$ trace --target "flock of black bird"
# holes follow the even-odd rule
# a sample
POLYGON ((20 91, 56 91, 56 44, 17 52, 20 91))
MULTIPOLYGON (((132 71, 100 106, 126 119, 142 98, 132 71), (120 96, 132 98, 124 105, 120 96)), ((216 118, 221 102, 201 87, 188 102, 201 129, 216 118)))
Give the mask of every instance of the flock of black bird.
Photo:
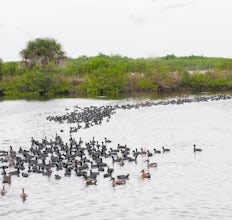
POLYGON ((141 107, 147 107, 163 105, 178 105, 186 103, 199 102, 205 102, 219 100, 224 100, 231 99, 232 95, 226 94, 228 95, 223 95, 203 96, 197 96, 182 98, 178 98, 166 100, 162 100, 154 102, 149 101, 131 104, 117 105, 110 105, 98 107, 94 106, 86 107, 82 108, 78 106, 74 106, 74 110, 69 112, 67 108, 67 113, 63 115, 57 116, 58 115, 52 116, 48 116, 46 120, 57 122, 61 124, 64 123, 73 124, 73 126, 70 126, 70 133, 75 132, 82 128, 88 128, 95 125, 100 125, 105 117, 108 122, 112 115, 119 109, 127 110, 132 109, 137 109, 141 107))
MULTIPOLYGON (((21 147, 15 151, 11 145, 8 150, 0 150, 0 161, 3 187, 0 193, 3 197, 6 193, 5 184, 10 185, 12 181, 12 176, 26 178, 32 173, 43 175, 58 180, 64 177, 69 177, 73 175, 83 179, 86 185, 97 185, 97 176, 101 175, 105 178, 112 180, 112 186, 121 185, 125 184, 129 178, 129 174, 122 174, 118 175, 114 174, 114 164, 118 163, 118 166, 123 166, 127 163, 137 163, 137 158, 142 156, 145 157, 146 167, 141 172, 141 178, 151 178, 149 168, 157 167, 157 162, 150 162, 150 158, 155 154, 164 153, 171 151, 163 146, 161 151, 155 148, 151 151, 141 148, 130 149, 127 145, 123 145, 117 144, 114 149, 108 145, 112 145, 111 140, 106 139, 99 141, 94 137, 86 143, 80 137, 77 141, 72 133, 77 131, 82 128, 88 128, 95 125, 101 125, 105 118, 107 122, 118 109, 128 109, 160 105, 177 104, 181 104, 195 102, 203 102, 207 101, 231 99, 232 95, 216 95, 214 96, 201 96, 158 101, 154 102, 149 101, 133 104, 118 105, 110 106, 110 105, 98 107, 92 106, 83 108, 75 106, 73 111, 67 110, 66 114, 59 116, 48 116, 46 120, 62 123, 74 124, 76 126, 70 126, 69 134, 70 136, 69 141, 65 143, 60 135, 56 134, 54 140, 49 140, 45 137, 41 141, 31 138, 31 145, 29 149, 24 149, 21 147), (146 168, 148 172, 144 172, 146 168), (105 161, 112 161, 108 163, 105 161)), ((23 187, 21 197, 24 202, 27 197, 23 187)), ((203 151, 194 145, 193 152, 203 151)), ((61 134, 64 131, 60 130, 61 134)))

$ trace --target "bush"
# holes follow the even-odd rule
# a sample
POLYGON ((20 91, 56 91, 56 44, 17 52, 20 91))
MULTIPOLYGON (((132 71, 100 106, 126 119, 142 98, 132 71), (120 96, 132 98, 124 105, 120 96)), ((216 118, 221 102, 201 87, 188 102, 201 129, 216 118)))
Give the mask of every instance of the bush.
POLYGON ((60 94, 68 93, 71 87, 71 84, 65 81, 60 80, 59 77, 56 76, 52 74, 49 74, 41 72, 31 72, 27 73, 22 76, 14 76, 9 79, 9 78, 2 82, 2 88, 4 92, 2 92, 6 95, 11 96, 45 96, 49 94, 49 95, 60 94))

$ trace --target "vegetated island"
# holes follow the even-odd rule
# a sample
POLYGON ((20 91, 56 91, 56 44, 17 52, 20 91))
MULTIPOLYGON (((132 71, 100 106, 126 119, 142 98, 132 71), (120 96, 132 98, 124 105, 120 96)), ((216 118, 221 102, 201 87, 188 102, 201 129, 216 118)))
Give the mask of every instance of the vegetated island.
POLYGON ((26 48, 19 52, 23 60, 19 62, 5 62, 0 58, 0 96, 7 97, 47 97, 57 95, 77 95, 92 96, 105 95, 109 96, 137 92, 150 92, 157 93, 162 92, 185 91, 193 91, 197 92, 208 91, 230 91, 232 88, 232 59, 228 58, 216 58, 200 56, 194 56, 178 57, 174 55, 168 55, 164 57, 150 58, 131 58, 119 55, 108 55, 100 54, 96 56, 81 56, 77 58, 70 58, 66 57, 61 45, 53 39, 47 38, 38 38, 33 41, 28 42, 26 48))

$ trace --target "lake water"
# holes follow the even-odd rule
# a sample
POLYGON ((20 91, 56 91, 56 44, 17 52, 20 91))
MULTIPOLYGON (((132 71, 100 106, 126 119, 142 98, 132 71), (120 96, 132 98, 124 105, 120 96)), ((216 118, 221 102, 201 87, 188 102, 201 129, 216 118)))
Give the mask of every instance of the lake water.
MULTIPOLYGON (((155 154, 150 158, 150 162, 158 162, 158 168, 150 168, 151 179, 142 179, 140 175, 141 168, 146 170, 146 157, 139 155, 137 164, 128 162, 122 167, 117 164, 112 164, 111 159, 105 159, 115 170, 113 176, 130 173, 130 177, 125 185, 112 187, 112 182, 100 175, 96 185, 86 186, 83 179, 74 175, 70 177, 62 177, 58 182, 54 177, 55 171, 50 178, 39 174, 31 173, 28 178, 13 177, 11 186, 6 185, 7 194, 0 197, 0 219, 36 219, 40 220, 45 219, 108 219, 190 219, 232 219, 232 158, 232 99, 215 101, 190 103, 179 105, 162 105, 126 110, 119 109, 112 116, 109 122, 105 120, 102 124, 85 129, 81 129, 71 135, 77 140, 81 137, 86 143, 94 138, 100 142, 106 137, 112 141, 107 147, 116 148, 117 144, 126 145, 132 149, 144 148, 153 152, 153 147, 161 150, 163 145, 172 151, 168 153, 155 154), (28 199, 23 203, 20 197, 22 186, 28 195, 28 199), (193 144, 204 151, 193 153, 193 144)), ((141 100, 103 100, 91 99, 66 98, 44 101, 0 101, 0 150, 8 150, 10 145, 16 150, 20 148, 29 149, 31 145, 31 137, 40 140, 45 137, 49 140, 54 138, 56 133, 68 142, 70 124, 61 124, 46 120, 48 115, 60 115, 77 105, 81 107, 110 105, 141 102, 141 100)), ((2 183, 2 174, 0 179, 2 183)))

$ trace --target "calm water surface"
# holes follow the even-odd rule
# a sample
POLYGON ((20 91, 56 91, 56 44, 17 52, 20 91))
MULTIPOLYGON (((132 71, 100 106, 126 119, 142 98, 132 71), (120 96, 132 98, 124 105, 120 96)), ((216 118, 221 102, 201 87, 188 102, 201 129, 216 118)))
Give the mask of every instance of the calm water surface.
MULTIPOLYGON (((113 188, 109 180, 99 175, 97 185, 87 187, 82 179, 73 175, 69 177, 64 177, 58 181, 54 179, 54 173, 51 178, 36 174, 32 174, 27 178, 13 177, 11 186, 6 186, 7 194, 0 197, 0 219, 55 219, 147 219, 232 219, 232 192, 231 188, 232 182, 232 100, 222 100, 199 103, 188 103, 181 105, 154 106, 128 110, 117 110, 109 122, 104 121, 102 125, 98 125, 87 129, 82 129, 71 135, 77 139, 81 137, 86 143, 94 136, 96 140, 101 141, 106 137, 113 141, 108 146, 114 148, 119 144, 124 144, 133 149, 142 147, 152 151, 154 147, 160 150, 162 146, 170 148, 172 152, 153 156, 149 162, 158 162, 158 168, 150 169, 151 179, 147 180, 141 179, 140 174, 141 169, 146 168, 145 157, 139 156, 137 164, 127 162, 124 167, 120 167, 116 164, 112 165, 115 169, 114 175, 130 173, 130 178, 125 185, 113 188), (19 197, 23 186, 29 198, 23 203, 19 197), (193 154, 193 143, 204 150, 193 154)), ((55 99, 47 101, 0 101, 0 149, 8 150, 11 144, 16 151, 20 147, 29 150, 31 137, 40 140, 46 136, 48 140, 54 138, 57 132, 64 140, 68 141, 69 135, 69 124, 60 124, 46 120, 47 115, 60 115, 66 112, 65 108, 73 109, 74 105, 85 106, 95 106, 110 105, 137 102, 133 100, 119 100, 71 99, 55 99), (60 132, 62 128, 64 132, 60 132)), ((111 159, 105 161, 111 164, 111 159)), ((2 183, 2 174, 0 179, 2 183)))

